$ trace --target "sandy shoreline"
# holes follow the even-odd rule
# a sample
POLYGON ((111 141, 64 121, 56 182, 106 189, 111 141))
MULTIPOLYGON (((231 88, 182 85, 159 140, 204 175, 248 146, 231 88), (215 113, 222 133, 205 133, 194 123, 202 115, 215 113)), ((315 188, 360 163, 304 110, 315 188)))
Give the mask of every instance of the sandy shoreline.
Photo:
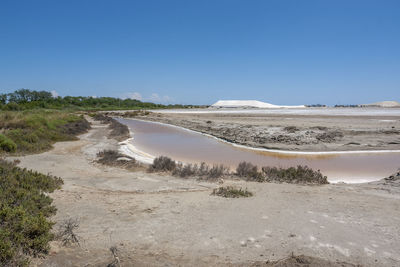
POLYGON ((109 247, 115 245, 121 252, 122 266, 195 266, 250 266, 255 263, 284 258, 293 253, 315 256, 333 262, 342 261, 370 266, 394 266, 400 264, 400 205, 400 188, 392 185, 388 182, 380 182, 361 185, 342 185, 304 186, 284 184, 269 184, 238 181, 225 181, 225 183, 247 188, 254 193, 253 197, 245 199, 225 199, 209 195, 218 184, 201 182, 191 179, 180 179, 166 175, 152 174, 140 171, 132 172, 121 169, 99 165, 94 162, 97 152, 104 149, 118 149, 118 141, 106 138, 108 131, 105 125, 94 122, 93 129, 81 136, 79 141, 56 143, 53 150, 41 154, 19 157, 21 166, 62 177, 65 183, 62 189, 52 194, 58 213, 53 219, 58 222, 70 217, 79 218, 80 226, 77 232, 82 241, 82 247, 63 248, 54 242, 49 256, 37 262, 38 266, 63 266, 67 265, 82 266, 88 264, 92 266, 104 266, 112 260, 109 247))

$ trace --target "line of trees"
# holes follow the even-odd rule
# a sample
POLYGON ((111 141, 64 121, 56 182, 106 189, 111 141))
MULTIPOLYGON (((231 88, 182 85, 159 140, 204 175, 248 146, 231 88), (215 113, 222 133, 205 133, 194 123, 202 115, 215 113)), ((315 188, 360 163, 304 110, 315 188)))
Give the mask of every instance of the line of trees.
POLYGON ((197 107, 199 106, 187 105, 166 105, 144 102, 134 99, 124 99, 109 97, 92 97, 76 96, 54 97, 49 91, 37 91, 26 89, 20 89, 10 93, 0 94, 0 110, 22 110, 38 108, 59 109, 69 109, 96 110, 127 109, 147 109, 170 108, 190 108, 197 107))

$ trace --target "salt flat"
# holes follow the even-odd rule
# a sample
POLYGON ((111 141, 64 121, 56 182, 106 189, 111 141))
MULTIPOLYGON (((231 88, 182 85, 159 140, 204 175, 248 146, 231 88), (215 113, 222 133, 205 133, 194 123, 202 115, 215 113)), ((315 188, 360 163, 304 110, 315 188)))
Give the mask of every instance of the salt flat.
POLYGON ((202 109, 174 109, 152 110, 152 112, 161 113, 171 113, 194 114, 205 114, 209 113, 222 114, 226 113, 227 114, 257 114, 264 115, 262 114, 271 115, 308 115, 331 116, 393 116, 400 117, 400 108, 293 108, 289 109, 285 108, 256 109, 230 108, 218 109, 216 108, 206 108, 202 109))

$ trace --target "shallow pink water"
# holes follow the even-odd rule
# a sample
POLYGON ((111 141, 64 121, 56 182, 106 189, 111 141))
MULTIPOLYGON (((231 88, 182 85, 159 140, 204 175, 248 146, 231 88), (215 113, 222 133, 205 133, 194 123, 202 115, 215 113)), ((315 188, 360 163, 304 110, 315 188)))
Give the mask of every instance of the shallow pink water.
POLYGON ((236 147, 232 145, 201 134, 176 127, 152 122, 147 122, 129 119, 118 119, 123 123, 127 125, 133 133, 134 138, 132 142, 135 147, 140 150, 155 156, 168 156, 176 160, 193 163, 205 162, 211 164, 224 164, 234 168, 242 161, 247 161, 260 166, 279 166, 284 167, 300 165, 307 165, 312 168, 321 170, 323 174, 328 176, 328 180, 332 182, 337 182, 342 181, 350 183, 365 182, 377 180, 381 179, 395 172, 400 166, 400 152, 392 153, 368 153, 346 154, 324 155, 302 155, 284 154, 272 152, 257 151, 250 149, 236 147))

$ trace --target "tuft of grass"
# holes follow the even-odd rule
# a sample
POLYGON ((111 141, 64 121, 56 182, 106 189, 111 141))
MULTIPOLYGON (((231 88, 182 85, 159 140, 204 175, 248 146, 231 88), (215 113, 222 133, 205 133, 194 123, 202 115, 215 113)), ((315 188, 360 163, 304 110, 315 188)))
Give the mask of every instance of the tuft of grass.
POLYGON ((247 187, 246 189, 231 187, 233 186, 228 186, 226 187, 220 187, 213 190, 212 195, 221 196, 221 197, 230 198, 250 197, 253 196, 253 193, 247 190, 247 187))

